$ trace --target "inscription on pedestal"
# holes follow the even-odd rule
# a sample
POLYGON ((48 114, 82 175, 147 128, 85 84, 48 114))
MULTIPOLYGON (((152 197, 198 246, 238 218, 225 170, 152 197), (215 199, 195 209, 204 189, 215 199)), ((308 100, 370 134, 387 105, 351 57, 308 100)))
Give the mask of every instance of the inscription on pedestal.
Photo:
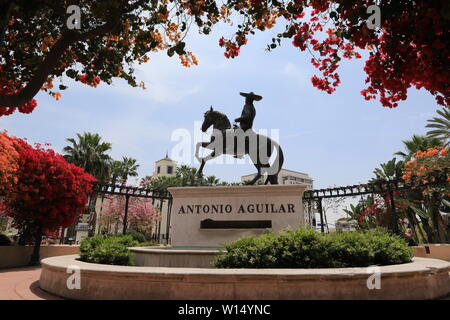
POLYGON ((243 236, 262 234, 267 227, 277 231, 290 227, 295 228, 304 225, 304 221, 302 197, 306 186, 302 185, 270 185, 266 186, 208 187, 196 187, 168 188, 173 197, 173 202, 171 218, 171 244, 175 247, 183 246, 219 247, 224 243, 233 241, 243 236))
MULTIPOLYGON (((295 205, 291 203, 278 205, 271 203, 261 204, 256 204, 240 205, 237 213, 295 213, 295 205)), ((218 204, 208 205, 209 204, 202 205, 196 204, 198 205, 181 205, 178 214, 216 214, 231 213, 236 211, 231 205, 218 204)))

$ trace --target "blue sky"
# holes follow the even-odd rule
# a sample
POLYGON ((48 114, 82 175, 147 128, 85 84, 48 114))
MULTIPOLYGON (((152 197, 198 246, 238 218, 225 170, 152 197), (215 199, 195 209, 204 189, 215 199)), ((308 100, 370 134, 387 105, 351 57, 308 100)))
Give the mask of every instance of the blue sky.
MULTIPOLYGON (((237 59, 226 59, 217 44, 220 36, 232 36, 229 27, 219 27, 210 36, 190 35, 188 48, 198 57, 200 65, 187 69, 181 66, 177 57, 169 58, 164 54, 155 54, 147 64, 136 66, 138 79, 146 82, 147 90, 129 87, 123 82, 117 81, 111 86, 103 85, 95 89, 65 79, 69 86, 59 102, 42 92, 37 96, 38 108, 30 115, 16 113, 11 116, 0 118, 0 128, 7 129, 13 135, 27 138, 32 142, 48 142, 59 152, 66 144, 65 139, 85 131, 97 133, 113 145, 112 156, 119 159, 123 156, 136 158, 140 165, 140 177, 152 174, 154 162, 162 157, 178 143, 170 140, 173 130, 184 128, 194 133, 194 121, 202 120, 203 113, 212 105, 233 119, 240 115, 244 100, 238 93, 252 91, 263 96, 263 100, 255 103, 257 112, 254 129, 280 129, 279 140, 285 155, 285 168, 308 173, 314 178, 316 188, 365 182, 373 176, 372 171, 379 163, 388 161, 396 151, 403 150, 402 140, 410 138, 414 134, 424 134, 426 121, 433 116, 437 107, 433 97, 426 91, 410 90, 408 100, 395 109, 382 108, 378 101, 366 102, 359 93, 364 87, 365 74, 363 70, 364 59, 342 63, 340 70, 342 84, 334 94, 329 95, 314 88, 309 80, 315 71, 310 64, 311 55, 296 50, 288 41, 272 52, 264 51, 276 30, 258 34, 252 37, 237 59)), ((206 165, 205 173, 229 181, 240 181, 240 176, 254 172, 253 165, 206 165)))

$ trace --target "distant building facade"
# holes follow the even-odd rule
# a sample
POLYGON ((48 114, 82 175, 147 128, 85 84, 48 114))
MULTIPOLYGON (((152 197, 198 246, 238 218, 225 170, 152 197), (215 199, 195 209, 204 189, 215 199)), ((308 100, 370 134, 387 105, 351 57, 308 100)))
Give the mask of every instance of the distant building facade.
POLYGON ((167 154, 166 153, 166 157, 155 162, 155 166, 154 171, 152 175, 152 178, 156 178, 166 176, 175 176, 176 172, 177 162, 169 158, 167 154))
MULTIPOLYGON (((278 176, 278 184, 303 184, 307 186, 307 190, 313 189, 313 180, 308 174, 291 170, 285 169, 281 169, 278 176)), ((241 177, 241 181, 243 182, 252 180, 256 175, 256 173, 247 175, 241 177)), ((260 183, 264 183, 266 177, 262 177, 257 181, 260 183)))
POLYGON ((341 232, 356 231, 358 226, 358 222, 354 220, 346 218, 340 218, 342 219, 338 219, 335 224, 336 232, 341 232))

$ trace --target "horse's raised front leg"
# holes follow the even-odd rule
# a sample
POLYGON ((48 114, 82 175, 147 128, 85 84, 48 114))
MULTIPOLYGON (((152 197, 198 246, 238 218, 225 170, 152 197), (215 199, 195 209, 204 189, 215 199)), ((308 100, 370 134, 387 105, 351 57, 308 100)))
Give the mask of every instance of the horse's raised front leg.
POLYGON ((211 146, 211 142, 200 142, 196 144, 196 148, 195 155, 196 159, 201 163, 202 162, 202 158, 199 157, 199 153, 200 147, 207 148, 211 146))
POLYGON ((198 171, 198 176, 201 176, 202 174, 203 169, 206 162, 207 161, 212 159, 216 157, 217 157, 216 153, 214 150, 212 153, 207 156, 203 158, 200 158, 198 159, 201 163, 200 167, 198 171))

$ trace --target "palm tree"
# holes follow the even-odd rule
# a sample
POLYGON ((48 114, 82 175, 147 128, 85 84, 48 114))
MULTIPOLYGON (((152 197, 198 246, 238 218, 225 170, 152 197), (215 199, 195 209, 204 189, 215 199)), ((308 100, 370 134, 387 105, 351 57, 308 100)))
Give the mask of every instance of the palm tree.
POLYGON ((145 187, 160 191, 167 191, 167 188, 172 187, 179 187, 181 186, 181 182, 179 178, 174 176, 161 176, 151 180, 150 184, 147 184, 145 187))
MULTIPOLYGON (((380 168, 376 168, 373 172, 375 174, 375 178, 372 179, 368 182, 373 183, 377 183, 390 181, 395 180, 401 180, 403 175, 404 163, 403 161, 397 161, 395 157, 386 163, 381 163, 380 168)), ((385 204, 386 210, 379 215, 377 221, 383 226, 385 226, 392 230, 392 231, 397 232, 399 223, 400 222, 396 211, 391 202, 391 197, 395 197, 392 192, 385 192, 387 193, 380 194, 385 204)))
POLYGON ((123 165, 122 161, 113 160, 110 164, 109 170, 110 176, 110 180, 109 180, 111 184, 116 184, 119 178, 123 176, 123 165))
POLYGON ((123 157, 123 159, 121 162, 121 169, 120 167, 121 174, 120 176, 122 184, 125 184, 129 176, 130 177, 134 177, 138 176, 138 174, 137 170, 139 167, 138 163, 137 165, 137 160, 132 158, 123 157))
POLYGON ((212 176, 207 176, 204 181, 207 186, 215 186, 219 184, 220 183, 220 179, 216 178, 213 174, 212 176))
POLYGON ((202 178, 198 177, 198 172, 197 168, 190 167, 185 165, 181 165, 183 166, 178 167, 176 171, 176 177, 180 179, 180 185, 183 186, 195 186, 202 185, 202 178))
POLYGON ((112 158, 106 153, 111 150, 111 144, 107 142, 101 142, 102 139, 99 134, 94 134, 87 132, 81 134, 77 133, 78 141, 72 137, 65 140, 72 144, 63 148, 64 156, 67 161, 80 167, 101 181, 107 181, 109 177, 109 165, 112 158))
POLYGON ((382 168, 376 168, 373 173, 374 173, 376 177, 370 180, 371 183, 382 182, 393 180, 398 180, 402 178, 403 172, 402 174, 404 167, 404 162, 402 161, 397 162, 395 157, 393 159, 389 161, 386 163, 381 163, 380 166, 382 168))
MULTIPOLYGON (((111 161, 111 157, 106 153, 111 150, 111 144, 107 142, 101 142, 102 139, 99 134, 94 134, 87 132, 81 134, 77 133, 77 139, 71 138, 65 139, 71 144, 63 148, 64 153, 64 157, 67 161, 76 165, 82 168, 100 181, 108 182, 109 176, 109 165, 111 161)), ((75 224, 69 228, 67 232, 67 237, 72 237, 75 232, 75 224)), ((96 213, 94 213, 90 220, 89 224, 95 228, 96 213)), ((88 233, 92 234, 92 227, 88 233)))
POLYGON ((217 177, 213 176, 199 177, 197 168, 190 167, 185 165, 183 165, 177 168, 175 176, 161 176, 156 178, 146 177, 141 180, 141 186, 157 190, 167 190, 168 187, 195 186, 218 186, 239 185, 238 183, 230 184, 225 182, 221 182, 217 177))
POLYGON ((449 145, 450 141, 450 111, 446 108, 440 110, 435 111, 442 117, 435 117, 427 122, 430 122, 425 126, 428 128, 433 128, 435 129, 427 132, 428 137, 439 138, 443 141, 444 146, 449 145))
POLYGON ((398 155, 403 157, 405 161, 409 161, 412 157, 415 152, 420 151, 425 151, 432 147, 443 146, 443 141, 439 138, 427 136, 417 135, 413 135, 412 140, 406 140, 402 141, 404 144, 406 149, 406 153, 402 152, 397 152, 393 155, 398 155))

